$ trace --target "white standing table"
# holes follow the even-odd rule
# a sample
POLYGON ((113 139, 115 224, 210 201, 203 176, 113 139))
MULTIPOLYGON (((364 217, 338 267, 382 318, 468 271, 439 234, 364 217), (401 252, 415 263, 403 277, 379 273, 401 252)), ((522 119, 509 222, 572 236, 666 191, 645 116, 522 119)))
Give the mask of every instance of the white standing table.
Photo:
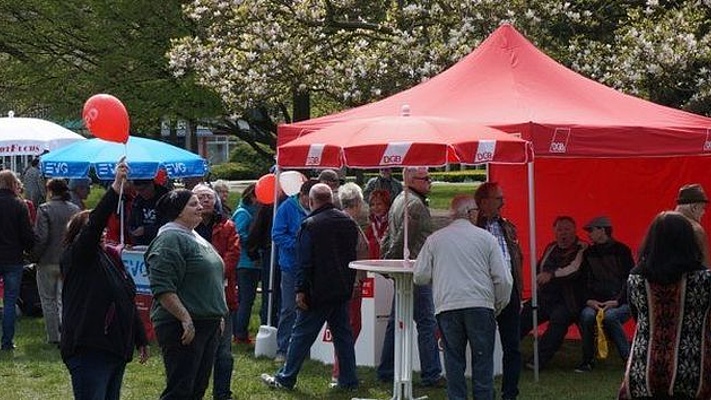
MULTIPOLYGON (((412 393, 412 340, 414 323, 413 310, 413 279, 412 279, 414 260, 361 260, 350 262, 349 267, 353 269, 368 271, 389 276, 394 280, 395 303, 394 322, 394 342, 395 346, 394 353, 393 400, 399 400, 404 399, 409 400, 414 399, 412 393)), ((428 398, 424 396, 416 399, 428 398)))

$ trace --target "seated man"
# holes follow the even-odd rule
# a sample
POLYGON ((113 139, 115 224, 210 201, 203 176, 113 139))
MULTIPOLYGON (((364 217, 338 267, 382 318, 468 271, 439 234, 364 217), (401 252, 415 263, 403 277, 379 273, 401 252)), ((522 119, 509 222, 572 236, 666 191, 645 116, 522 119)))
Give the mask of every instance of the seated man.
POLYGON ((590 372, 594 366, 596 315, 601 309, 604 313, 603 326, 608 339, 614 343, 622 359, 626 360, 630 352, 630 346, 622 326, 630 317, 630 310, 626 296, 626 284, 630 271, 634 266, 634 260, 630 248, 612 238, 612 226, 608 217, 596 217, 583 228, 587 231, 592 244, 584 251, 581 273, 584 284, 585 306, 580 315, 580 323, 583 346, 583 358, 581 363, 574 371, 579 372, 590 372))
MULTIPOLYGON (((553 226, 556 240, 547 246, 537 266, 538 300, 538 324, 548 321, 549 325, 545 332, 540 338, 539 349, 539 366, 542 370, 560 347, 567 333, 569 326, 577 321, 578 316, 582 307, 580 269, 583 251, 587 246, 576 237, 576 223, 570 216, 560 216, 555 219, 553 226)), ((532 316, 533 310, 530 300, 523 307, 521 317, 521 338, 525 337, 533 328, 532 316)), ((527 362, 526 367, 533 368, 532 362, 527 362)))

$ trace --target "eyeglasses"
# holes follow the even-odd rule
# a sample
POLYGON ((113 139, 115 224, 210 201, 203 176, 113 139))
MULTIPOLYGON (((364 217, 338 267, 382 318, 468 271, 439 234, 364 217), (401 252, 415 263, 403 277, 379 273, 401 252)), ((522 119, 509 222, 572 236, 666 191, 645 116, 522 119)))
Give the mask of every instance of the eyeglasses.
POLYGON ((431 182, 432 181, 431 177, 427 176, 428 177, 413 177, 414 180, 419 180, 427 182, 431 182))

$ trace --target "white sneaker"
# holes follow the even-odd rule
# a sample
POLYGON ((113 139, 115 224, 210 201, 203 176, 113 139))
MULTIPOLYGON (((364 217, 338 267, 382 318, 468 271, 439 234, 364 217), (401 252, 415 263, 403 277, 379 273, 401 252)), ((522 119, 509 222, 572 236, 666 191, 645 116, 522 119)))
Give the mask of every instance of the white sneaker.
POLYGON ((275 376, 264 373, 262 374, 261 375, 261 381, 267 386, 273 389, 288 389, 277 381, 275 377, 275 376))

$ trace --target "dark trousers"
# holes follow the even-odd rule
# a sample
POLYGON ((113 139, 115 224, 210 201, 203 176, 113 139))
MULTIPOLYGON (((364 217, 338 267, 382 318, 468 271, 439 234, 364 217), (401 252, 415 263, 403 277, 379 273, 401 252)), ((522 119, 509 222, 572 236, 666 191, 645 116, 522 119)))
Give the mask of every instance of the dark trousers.
POLYGON ((349 301, 328 305, 324 305, 303 310, 298 309, 296 321, 294 323, 285 364, 280 368, 275 377, 278 382, 287 388, 293 388, 296 383, 297 377, 304 362, 323 325, 327 322, 332 334, 335 353, 338 358, 340 370, 338 381, 339 388, 355 388, 358 384, 355 361, 354 343, 349 318, 349 301))
POLYGON ((502 367, 503 371, 501 392, 503 399, 516 399, 519 393, 518 386, 521 370, 522 359, 520 349, 520 328, 521 324, 520 303, 520 296, 514 285, 511 295, 509 304, 503 309, 496 319, 499 331, 499 336, 502 344, 503 358, 502 367))
POLYGON ((160 396, 161 400, 185 400, 202 399, 207 388, 214 362, 219 339, 220 320, 194 320, 195 336, 192 342, 187 345, 181 344, 180 339, 183 333, 182 325, 177 321, 159 325, 155 327, 156 336, 162 353, 166 376, 166 387, 160 396))
POLYGON ((231 324, 228 323, 229 319, 229 313, 225 318, 225 329, 219 337, 215 358, 213 374, 213 400, 226 400, 232 398, 231 385, 234 363, 234 358, 231 350, 232 340, 232 333, 231 324))
POLYGON ((278 327, 279 313, 281 306, 281 273, 279 265, 275 262, 274 270, 273 287, 274 289, 270 291, 269 287, 270 273, 270 251, 261 251, 262 257, 261 282, 262 292, 262 301, 260 313, 261 325, 267 325, 267 318, 270 311, 271 313, 271 326, 278 327), (271 310, 268 310, 269 303, 268 299, 270 292, 272 295, 272 305, 271 310))
POLYGON ((65 360, 65 364, 70 372, 74 397, 75 400, 120 400, 120 391, 124 374, 126 363, 123 357, 101 350, 85 349, 85 350, 65 360))
MULTIPOLYGON (((561 346, 568 331, 569 326, 577 321, 577 314, 570 312, 565 304, 555 304, 541 303, 538 309, 538 325, 547 321, 549 322, 548 327, 539 340, 539 365, 542 369, 552 359, 555 353, 561 346)), ((527 302, 524 306, 521 315, 521 339, 524 337, 534 328, 532 318, 533 312, 531 302, 527 302)))

